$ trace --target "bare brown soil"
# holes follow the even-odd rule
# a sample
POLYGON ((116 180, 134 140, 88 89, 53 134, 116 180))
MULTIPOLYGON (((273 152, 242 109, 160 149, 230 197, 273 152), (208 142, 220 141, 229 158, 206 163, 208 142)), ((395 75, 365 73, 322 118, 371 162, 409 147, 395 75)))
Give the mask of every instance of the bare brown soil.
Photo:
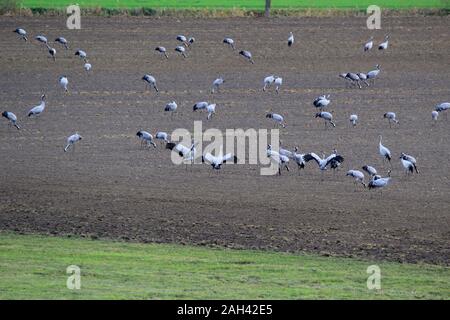
POLYGON ((4 118, 0 125, 0 230, 61 235, 77 235, 147 242, 165 242, 315 253, 399 261, 449 264, 450 222, 449 138, 450 122, 442 115, 434 126, 431 120, 431 111, 436 103, 450 100, 450 17, 420 17, 384 18, 381 31, 372 32, 366 29, 365 18, 302 18, 252 19, 88 18, 82 19, 82 30, 66 30, 64 17, 0 17, 0 109, 15 112, 24 130, 8 127, 4 118), (282 132, 283 145, 291 148, 297 144, 303 152, 329 153, 335 147, 346 159, 339 173, 326 172, 323 176, 312 162, 300 174, 292 164, 290 173, 279 176, 260 176, 258 165, 225 166, 219 174, 213 174, 207 165, 197 165, 187 170, 170 162, 170 153, 162 148, 141 150, 135 134, 139 129, 171 131, 177 127, 192 129, 193 120, 205 120, 206 114, 192 113, 192 105, 202 99, 217 102, 217 115, 212 121, 203 123, 203 128, 273 128, 264 115, 270 110, 284 114, 289 125, 282 132), (378 134, 393 153, 393 181, 382 193, 357 187, 345 174, 347 169, 372 164, 384 174, 389 167, 378 155, 378 134), (44 33, 52 40, 61 34, 69 39, 71 48, 68 52, 57 46, 57 63, 46 57, 46 51, 35 43, 23 43, 10 31, 21 25, 31 34, 44 33), (383 71, 374 86, 361 90, 347 87, 337 74, 347 71, 369 71, 379 62, 383 71), (313 98, 324 93, 331 94, 333 113, 338 126, 324 131, 322 122, 314 118, 313 98), (388 52, 361 52, 362 45, 373 33, 378 43, 388 31, 392 36, 388 52), (194 35, 197 40, 187 59, 175 55, 176 34, 194 35), (398 158, 401 152, 413 154, 418 159, 419 175, 406 178, 398 158), (238 47, 253 52, 255 64, 251 65, 221 43, 224 36, 234 37, 238 47), (282 93, 262 92, 262 79, 269 74, 282 75, 284 82, 282 93), (28 119, 25 115, 44 90, 48 97, 47 109, 39 119, 28 119), (76 48, 87 50, 94 72, 88 77, 73 54, 76 48), (77 130, 84 138, 74 152, 62 152, 66 137, 77 130), (161 93, 145 92, 141 78, 147 72, 157 77, 161 93), (219 94, 210 96, 209 86, 218 75, 228 80, 219 94), (382 116, 387 110, 396 112, 401 124, 391 129, 382 116), (67 95, 60 90, 57 79, 62 73, 69 77, 71 92, 67 95), (162 111, 166 102, 178 101, 179 111, 173 118, 162 111), (168 48, 171 59, 165 60, 153 51, 158 44, 168 48), (296 34, 296 45, 288 50, 285 41, 290 30, 296 34), (355 128, 349 127, 348 116, 353 113, 359 114, 360 124, 355 128))

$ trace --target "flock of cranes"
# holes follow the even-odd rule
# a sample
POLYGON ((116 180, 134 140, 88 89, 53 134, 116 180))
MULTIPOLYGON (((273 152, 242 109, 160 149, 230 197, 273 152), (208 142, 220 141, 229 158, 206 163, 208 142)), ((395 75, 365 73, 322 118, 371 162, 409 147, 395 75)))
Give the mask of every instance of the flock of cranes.
MULTIPOLYGON (((281 147, 276 151, 269 144, 266 151, 269 158, 278 165, 278 174, 281 175, 283 169, 289 171, 289 162, 293 161, 297 165, 299 170, 305 168, 306 164, 311 161, 316 163, 321 172, 330 169, 335 170, 339 168, 344 161, 344 157, 335 150, 328 156, 322 155, 322 158, 313 152, 301 154, 297 146, 291 151, 281 147)), ((175 152, 186 161, 193 162, 197 155, 195 142, 188 146, 172 142, 168 133, 164 132, 157 132, 154 137, 149 131, 139 130, 135 135, 140 139, 142 147, 151 146, 157 148, 156 139, 165 144, 165 148, 175 152)), ((388 185, 391 179, 391 169, 387 172, 387 176, 382 177, 373 166, 365 165, 360 170, 354 169, 348 171, 346 175, 353 178, 355 182, 369 188, 382 188, 388 185), (366 184, 364 172, 369 175, 369 180, 366 184)), ((374 69, 366 73, 358 72, 346 72, 338 75, 353 86, 361 89, 365 86, 369 87, 379 77, 381 70, 380 65, 376 65, 374 69)), ((332 113, 326 110, 331 103, 330 95, 322 95, 313 100, 313 106, 318 109, 314 116, 323 120, 325 128, 336 127, 332 113)), ((207 153, 201 155, 202 161, 211 165, 213 169, 219 170, 224 163, 231 162, 236 163, 238 159, 230 153, 224 155, 221 149, 219 154, 214 155, 207 153)), ((174 50, 184 58, 188 57, 187 51, 192 49, 196 38, 179 35, 175 39, 181 44, 176 46, 174 50)), ((419 173, 416 159, 410 155, 401 152, 399 159, 406 173, 419 173)), ((263 92, 274 86, 278 95, 283 82, 282 76, 270 75, 263 79, 263 92)), ((208 121, 216 114, 216 104, 202 101, 193 105, 193 111, 206 111, 208 121)), ((39 105, 32 107, 27 114, 28 118, 39 116, 44 112, 46 104, 46 95, 43 94, 39 105)), ((382 142, 382 136, 379 135, 379 155, 390 164, 392 158, 392 152, 382 142)), ((51 47, 45 35, 37 35, 34 39, 46 47, 51 58, 56 61, 56 49, 51 47)), ((141 78, 145 83, 145 90, 149 89, 159 92, 156 78, 150 74, 146 74, 141 78)), ((287 124, 283 115, 271 112, 266 114, 266 118, 272 120, 278 126, 285 128, 287 124)), ((78 132, 67 137, 67 143, 64 148, 64 152, 75 147, 76 143, 82 140, 82 136, 78 132)), ((450 103, 445 102, 437 105, 432 112, 432 120, 437 121, 439 113, 450 109, 450 103)), ((87 59, 87 53, 79 49, 74 52, 84 63, 84 69, 88 72, 93 68, 87 59)), ((20 130, 17 117, 12 111, 5 111, 1 114, 16 128, 20 130)), ((394 124, 400 124, 395 112, 387 112, 382 116, 388 120, 390 128, 394 124)), ((219 89, 226 81, 222 78, 218 78, 212 83, 211 94, 217 93, 219 89)), ((69 79, 63 74, 59 79, 59 84, 64 91, 69 92, 69 79)), ((166 104, 164 111, 173 114, 179 108, 175 100, 166 104)), ((241 50, 237 53, 252 64, 255 62, 250 51, 246 50, 241 50)), ((54 42, 63 46, 65 50, 69 50, 69 42, 63 37, 57 37, 54 42)), ((18 28, 14 30, 24 42, 28 41, 27 32, 22 28, 18 28)), ((378 45, 378 49, 384 51, 388 49, 390 35, 386 35, 383 42, 378 45)), ((226 37, 222 42, 233 50, 236 50, 236 43, 232 38, 226 37)), ((374 40, 372 36, 363 46, 364 53, 372 50, 374 40)), ((165 47, 157 46, 154 50, 169 60, 169 55, 165 47)), ((353 114, 348 118, 352 126, 358 126, 358 114, 353 114)), ((287 40, 287 46, 291 48, 294 44, 294 36, 291 31, 287 40)))

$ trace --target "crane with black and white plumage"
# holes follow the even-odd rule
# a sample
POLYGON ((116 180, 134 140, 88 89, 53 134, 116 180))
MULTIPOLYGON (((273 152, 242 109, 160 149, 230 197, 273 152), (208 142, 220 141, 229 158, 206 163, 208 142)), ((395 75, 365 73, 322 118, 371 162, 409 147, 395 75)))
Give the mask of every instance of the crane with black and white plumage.
POLYGON ((414 171, 418 174, 419 172, 416 165, 417 161, 416 160, 413 156, 403 153, 401 153, 400 158, 401 163, 405 169, 407 174, 409 173, 413 173, 414 171))
POLYGON ((156 145, 153 140, 153 136, 148 132, 143 130, 141 130, 136 133, 136 136, 140 139, 141 143, 141 147, 148 146, 152 145, 155 149, 156 147, 156 145))
POLYGON ((223 43, 227 44, 229 46, 234 50, 235 50, 235 46, 234 42, 235 43, 233 39, 228 37, 227 37, 223 39, 223 43))
POLYGON ((266 76, 263 81, 263 91, 266 91, 271 85, 272 84, 273 84, 275 80, 275 76, 273 75, 268 75, 270 76, 266 76))
POLYGON ((185 47, 189 47, 188 46, 187 38, 183 35, 177 35, 176 40, 177 40, 182 43, 185 47))
POLYGON ((15 127, 19 130, 20 130, 20 126, 17 123, 17 117, 13 112, 5 111, 3 113, 2 111, 2 116, 9 120, 9 124, 14 126, 15 127))
POLYGON ((59 77, 59 83, 61 87, 66 91, 64 92, 68 92, 68 84, 69 82, 67 76, 64 75, 59 77))
POLYGON ((442 103, 441 103, 435 106, 435 110, 439 112, 442 112, 450 109, 450 103, 448 102, 444 102, 442 103))
POLYGON ((374 39, 372 35, 369 40, 364 44, 364 52, 366 52, 372 49, 373 45, 373 39, 374 39))
POLYGON ((202 156, 202 163, 205 163, 211 165, 213 170, 220 170, 223 164, 226 163, 235 163, 235 165, 238 161, 237 157, 231 153, 223 154, 223 148, 221 145, 219 153, 215 156, 214 157, 211 153, 207 152, 202 156))
POLYGON ((353 84, 352 80, 348 77, 347 78, 348 73, 346 72, 342 73, 341 72, 338 76, 343 79, 347 81, 348 83, 353 84))
POLYGON ((387 49, 389 44, 389 35, 386 35, 384 40, 383 42, 379 44, 378 49, 379 50, 383 50, 383 51, 387 49))
POLYGON ((397 124, 399 124, 399 122, 396 117, 396 114, 393 112, 388 112, 383 115, 384 118, 388 119, 390 128, 392 127, 391 121, 392 122, 393 122, 397 124))
POLYGON ((367 74, 360 72, 358 72, 357 75, 359 77, 360 81, 364 83, 367 87, 370 86, 368 82, 367 81, 368 79, 367 74))
POLYGON ((156 51, 164 55, 167 60, 169 58, 167 52, 166 48, 162 46, 159 46, 155 48, 155 52, 156 51))
POLYGON ((25 42, 28 41, 27 34, 26 30, 22 28, 16 28, 13 32, 19 35, 21 40, 22 38, 25 42))
POLYGON ((388 160, 390 163, 391 159, 391 153, 389 149, 382 144, 382 137, 380 134, 379 139, 379 153, 383 158, 383 160, 388 160))
POLYGON ((334 170, 337 170, 340 166, 343 163, 344 159, 341 155, 340 156, 335 148, 332 153, 336 155, 331 161, 330 164, 330 168, 334 170))
POLYGON ((60 44, 64 46, 66 50, 70 49, 68 47, 68 42, 66 38, 62 37, 59 37, 55 39, 55 42, 60 44))
POLYGON ((56 61, 56 49, 51 47, 48 44, 47 46, 49 54, 53 59, 53 61, 56 61))
POLYGON ((356 73, 349 72, 346 76, 350 81, 361 89, 362 89, 360 82, 361 79, 359 77, 356 73))
POLYGON ((206 110, 208 114, 207 116, 207 120, 210 120, 215 113, 216 104, 209 104, 208 102, 204 101, 202 102, 200 102, 196 103, 193 107, 193 111, 195 112, 201 110, 206 110))
MULTIPOLYGON (((174 152, 184 159, 182 160, 185 162, 186 166, 188 163, 193 164, 195 160, 196 156, 196 147, 198 143, 199 142, 195 142, 193 140, 189 148, 180 143, 176 143, 170 142, 166 144, 166 149, 172 150, 174 152)), ((187 166, 186 167, 187 170, 187 166)))
POLYGON ((297 163, 299 171, 300 169, 304 169, 306 162, 304 158, 305 156, 305 154, 298 153, 299 149, 296 145, 294 148, 294 153, 293 151, 292 156, 291 158, 297 163))
POLYGON ((198 110, 205 110, 208 105, 209 105, 209 103, 205 101, 200 101, 202 102, 198 102, 194 104, 193 109, 194 112, 198 110))
POLYGON ((208 104, 206 108, 207 113, 208 111, 207 120, 210 120, 215 113, 216 104, 208 104))
POLYGON ((431 113, 432 119, 434 122, 438 120, 439 112, 435 110, 434 109, 431 113))
POLYGON ((70 147, 75 148, 75 143, 76 143, 81 140, 82 140, 82 136, 77 132, 76 133, 72 135, 67 138, 67 143, 64 149, 64 152, 67 152, 70 147))
POLYGON ((75 52, 75 56, 79 56, 80 59, 84 60, 85 64, 87 61, 87 53, 84 51, 79 49, 75 52))
POLYGON ((359 76, 355 73, 351 73, 350 72, 346 73, 343 73, 339 74, 339 77, 343 78, 345 80, 349 81, 352 85, 356 85, 357 86, 361 89, 362 88, 359 81, 361 81, 360 80, 359 76))
POLYGON ((48 41, 46 37, 42 35, 39 35, 35 37, 35 40, 45 45, 48 45, 48 41))
POLYGON ((375 69, 370 71, 366 74, 367 78, 367 80, 371 80, 373 85, 374 83, 376 78, 377 78, 381 71, 380 66, 378 63, 375 67, 375 69))
POLYGON ((349 170, 346 174, 346 176, 354 177, 355 183, 360 183, 365 187, 366 187, 366 183, 364 181, 364 176, 363 172, 362 172, 358 170, 349 170))
POLYGON ((323 155, 323 158, 319 157, 316 153, 309 153, 304 155, 304 158, 305 162, 310 162, 308 161, 314 160, 318 165, 320 170, 324 171, 328 169, 327 168, 329 165, 332 169, 336 169, 344 160, 343 156, 336 154, 338 153, 334 150, 333 149, 333 153, 326 158, 323 155))
POLYGON ((364 165, 362 168, 364 171, 368 173, 368 175, 372 177, 373 176, 377 175, 377 170, 372 166, 368 165, 364 165))
MULTIPOLYGON (((439 112, 440 113, 446 111, 450 109, 450 103, 448 102, 444 102, 435 106, 435 111, 439 112)), ((444 113, 446 120, 447 118, 447 112, 444 113)))
POLYGON ((274 150, 273 150, 271 145, 268 145, 266 152, 267 152, 267 157, 269 157, 272 161, 276 163, 278 167, 278 175, 281 175, 282 169, 284 168, 288 171, 290 171, 288 165, 289 161, 289 157, 285 156, 274 150))
POLYGON ((313 104, 316 108, 320 108, 321 111, 329 105, 331 101, 329 98, 330 98, 330 95, 323 95, 314 99, 313 104))
POLYGON ((333 126, 331 127, 336 127, 336 125, 333 121, 333 117, 331 113, 330 112, 322 111, 315 114, 315 118, 319 118, 324 119, 325 129, 327 128, 327 123, 329 123, 333 126))
POLYGON ((161 131, 157 131, 155 135, 155 139, 163 141, 165 143, 169 143, 170 141, 168 133, 161 131))
POLYGON ((385 187, 390 183, 391 179, 391 170, 388 170, 388 176, 386 177, 382 177, 378 175, 373 176, 371 180, 368 184, 369 191, 371 189, 381 189, 385 187))
POLYGON ((242 50, 238 53, 245 58, 250 62, 253 64, 254 64, 254 61, 253 61, 251 52, 246 50, 242 50))
POLYGON ((288 43, 288 47, 291 47, 294 43, 294 36, 292 32, 290 32, 287 43, 288 43))
POLYGON ((148 85, 151 88, 149 89, 154 88, 156 92, 160 92, 159 91, 156 84, 156 78, 149 74, 145 74, 142 78, 142 79, 145 83, 145 89, 146 91, 148 85))
POLYGON ((46 95, 44 93, 41 97, 41 103, 38 105, 30 109, 27 115, 28 117, 37 116, 41 115, 45 109, 46 104, 45 99, 46 99, 46 95))
POLYGON ((211 93, 213 94, 217 91, 219 91, 219 87, 226 81, 221 77, 218 78, 213 81, 213 83, 211 89, 211 93))
POLYGON ((176 102, 174 101, 167 103, 164 109, 165 112, 169 112, 171 113, 171 117, 172 117, 174 112, 176 111, 178 106, 176 102))
POLYGON ((283 83, 283 79, 281 77, 277 76, 276 76, 274 81, 276 93, 279 94, 279 92, 280 88, 283 83))
POLYGON ((177 46, 174 50, 178 52, 185 58, 187 58, 186 50, 185 47, 181 46, 177 46))
POLYGON ((266 119, 267 118, 274 120, 277 124, 282 126, 284 129, 286 126, 286 122, 285 124, 284 117, 282 115, 275 113, 267 113, 266 115, 266 119))
POLYGON ((357 124, 358 120, 358 116, 355 114, 351 114, 349 118, 350 122, 354 128, 357 124))
POLYGON ((92 66, 86 59, 85 65, 84 63, 84 68, 87 73, 89 74, 89 72, 92 68, 92 66))

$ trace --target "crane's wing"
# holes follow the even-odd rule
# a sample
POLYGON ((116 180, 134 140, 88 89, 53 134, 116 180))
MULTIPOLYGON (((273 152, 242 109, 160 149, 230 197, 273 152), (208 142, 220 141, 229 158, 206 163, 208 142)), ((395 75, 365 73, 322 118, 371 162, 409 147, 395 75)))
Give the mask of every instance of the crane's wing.
POLYGON ((342 156, 333 154, 334 155, 330 155, 326 160, 325 168, 327 166, 328 166, 329 163, 334 162, 342 163, 344 160, 344 158, 342 156))
POLYGON ((325 159, 326 164, 327 164, 337 156, 335 153, 333 153, 325 159))
POLYGON ((321 158, 316 154, 314 153, 308 153, 310 154, 306 154, 304 157, 305 162, 308 162, 312 160, 315 160, 318 165, 320 165, 321 158))
POLYGON ((175 151, 182 157, 189 153, 190 149, 186 147, 181 144, 177 144, 170 142, 166 144, 166 149, 174 150, 175 151))
POLYGON ((203 162, 216 163, 220 162, 218 158, 213 156, 209 152, 207 153, 203 156, 203 162))

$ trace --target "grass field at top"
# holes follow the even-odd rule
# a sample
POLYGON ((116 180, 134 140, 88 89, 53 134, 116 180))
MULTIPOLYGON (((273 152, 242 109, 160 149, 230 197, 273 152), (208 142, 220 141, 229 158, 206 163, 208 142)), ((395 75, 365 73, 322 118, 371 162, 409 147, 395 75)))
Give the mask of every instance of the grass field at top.
POLYGON ((0 299, 448 299, 450 290, 450 269, 444 266, 420 265, 367 261, 353 259, 244 250, 216 249, 187 246, 160 244, 143 244, 84 239, 0 233, 0 299), (367 289, 367 267, 374 264, 378 265, 381 271, 381 290, 371 290, 367 289), (66 267, 76 264, 81 270, 81 290, 68 290, 66 267))
MULTIPOLYGON (((253 10, 264 10, 265 0, 18 0, 24 8, 64 8, 71 4, 78 4, 82 7, 89 8, 99 7, 106 8, 150 8, 161 9, 165 8, 170 9, 226 9, 237 8, 253 10)), ((450 0, 317 0, 313 1, 309 0, 272 0, 272 8, 277 9, 304 9, 309 8, 332 9, 365 9, 370 5, 376 4, 382 8, 398 9, 403 8, 448 8, 450 5, 450 0)))

